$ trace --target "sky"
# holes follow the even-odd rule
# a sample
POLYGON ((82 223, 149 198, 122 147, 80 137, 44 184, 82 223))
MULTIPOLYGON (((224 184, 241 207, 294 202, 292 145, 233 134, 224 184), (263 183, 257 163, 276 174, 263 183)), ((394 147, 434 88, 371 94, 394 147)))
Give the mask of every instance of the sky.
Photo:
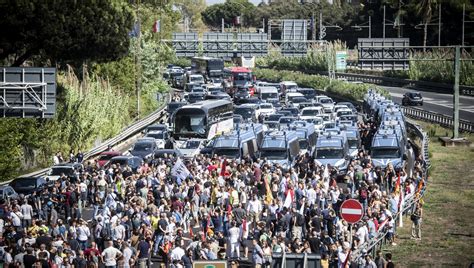
MULTIPOLYGON (((218 3, 223 3, 226 1, 224 0, 206 0, 207 5, 210 5, 218 3)), ((260 0, 248 0, 251 2, 256 5, 260 3, 262 1, 260 0)))

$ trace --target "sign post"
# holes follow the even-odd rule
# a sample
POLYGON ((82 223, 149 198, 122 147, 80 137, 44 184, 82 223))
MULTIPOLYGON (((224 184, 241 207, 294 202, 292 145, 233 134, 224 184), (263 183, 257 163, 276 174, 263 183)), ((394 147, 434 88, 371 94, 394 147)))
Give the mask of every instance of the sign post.
POLYGON ((348 199, 343 202, 341 206, 340 213, 342 218, 347 222, 351 224, 353 224, 359 222, 362 218, 364 214, 364 212, 362 204, 358 201, 354 199, 348 199))

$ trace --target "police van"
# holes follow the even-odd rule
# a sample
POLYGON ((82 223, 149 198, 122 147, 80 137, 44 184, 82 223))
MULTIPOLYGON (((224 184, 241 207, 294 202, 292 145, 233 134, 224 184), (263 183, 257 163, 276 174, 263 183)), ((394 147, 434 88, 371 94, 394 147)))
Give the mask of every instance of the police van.
POLYGON ((347 139, 344 135, 334 135, 327 133, 318 137, 314 151, 313 155, 316 164, 320 166, 324 166, 329 165, 336 168, 340 174, 346 171, 350 161, 349 152, 349 148, 348 144, 347 139))
POLYGON ((300 150, 298 137, 294 131, 272 131, 265 134, 260 147, 260 158, 265 160, 272 164, 276 165, 280 165, 284 170, 288 170, 293 164, 295 159, 299 154, 300 150))
POLYGON ((304 121, 296 121, 291 124, 289 128, 291 131, 295 131, 295 132, 298 137, 300 150, 302 154, 306 154, 304 153, 309 152, 311 153, 316 143, 317 138, 318 134, 316 133, 314 124, 304 121))

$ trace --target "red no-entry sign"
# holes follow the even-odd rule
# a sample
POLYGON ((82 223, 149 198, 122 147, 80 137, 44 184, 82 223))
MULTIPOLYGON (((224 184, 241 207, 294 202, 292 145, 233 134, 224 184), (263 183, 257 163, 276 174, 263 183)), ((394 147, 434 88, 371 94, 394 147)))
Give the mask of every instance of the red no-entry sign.
POLYGON ((362 218, 364 214, 364 212, 362 204, 358 201, 354 199, 348 199, 342 203, 340 211, 341 217, 347 222, 353 224, 359 222, 362 218))

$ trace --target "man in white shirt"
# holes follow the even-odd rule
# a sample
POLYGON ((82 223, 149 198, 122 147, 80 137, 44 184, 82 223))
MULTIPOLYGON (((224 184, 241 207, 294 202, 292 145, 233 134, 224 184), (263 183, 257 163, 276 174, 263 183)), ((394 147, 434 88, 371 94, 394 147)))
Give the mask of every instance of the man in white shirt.
POLYGON ((239 227, 237 227, 237 225, 235 221, 233 223, 232 221, 232 226, 229 230, 229 234, 230 252, 230 257, 233 258, 237 257, 238 259, 240 256, 240 236, 241 232, 239 227))
POLYGON ((107 248, 103 251, 101 255, 102 257, 102 261, 106 267, 114 268, 117 267, 117 259, 121 257, 122 255, 121 251, 114 247, 113 248, 113 243, 112 241, 108 241, 107 244, 107 248))
POLYGON ((176 245, 176 246, 171 252, 170 258, 171 256, 171 261, 180 261, 181 259, 185 254, 185 252, 183 248, 181 248, 181 240, 179 239, 177 239, 175 243, 176 245))
POLYGON ((77 239, 79 242, 81 246, 81 249, 84 250, 86 249, 87 243, 88 240, 91 235, 89 227, 87 226, 87 222, 83 220, 82 219, 82 224, 76 229, 77 233, 77 239))
POLYGON ((113 230, 113 232, 112 237, 114 242, 118 242, 119 243, 124 240, 126 232, 126 228, 121 224, 119 223, 113 230))
POLYGON ((250 201, 249 202, 247 210, 255 217, 255 221, 259 222, 258 221, 259 219, 259 215, 262 209, 262 205, 260 201, 261 200, 258 200, 256 195, 254 195, 252 200, 250 201))

